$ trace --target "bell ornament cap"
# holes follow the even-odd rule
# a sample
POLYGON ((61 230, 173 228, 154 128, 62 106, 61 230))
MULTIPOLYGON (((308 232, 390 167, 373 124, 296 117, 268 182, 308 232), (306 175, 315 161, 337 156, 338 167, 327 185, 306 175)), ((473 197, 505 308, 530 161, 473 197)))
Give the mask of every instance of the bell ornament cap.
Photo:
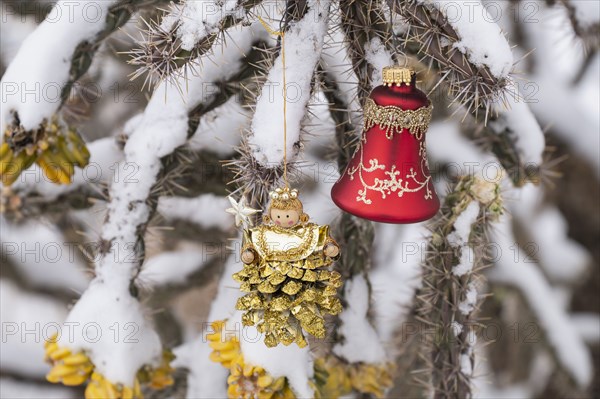
POLYGON ((399 66, 389 66, 383 68, 382 73, 383 84, 387 86, 397 85, 399 86, 403 84, 410 85, 414 75, 415 75, 415 71, 412 68, 399 66))

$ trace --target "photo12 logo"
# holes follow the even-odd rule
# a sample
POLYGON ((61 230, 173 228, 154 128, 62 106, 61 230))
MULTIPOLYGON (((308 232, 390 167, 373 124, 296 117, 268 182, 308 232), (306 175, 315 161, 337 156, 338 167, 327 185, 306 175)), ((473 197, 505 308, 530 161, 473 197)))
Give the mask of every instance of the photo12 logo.
POLYGON ((1 329, 1 338, 3 344, 10 343, 34 343, 38 344, 55 339, 69 344, 82 343, 96 343, 104 339, 116 343, 124 343, 133 344, 139 342, 139 334, 140 328, 138 324, 133 322, 116 322, 102 326, 100 323, 90 321, 83 323, 66 321, 62 323, 54 322, 43 323, 37 322, 17 322, 3 321, 1 329))

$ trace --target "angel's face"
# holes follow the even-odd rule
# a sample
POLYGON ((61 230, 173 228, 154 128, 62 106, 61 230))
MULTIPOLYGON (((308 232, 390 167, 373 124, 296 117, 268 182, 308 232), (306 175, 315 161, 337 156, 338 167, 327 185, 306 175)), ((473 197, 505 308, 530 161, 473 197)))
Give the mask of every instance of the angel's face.
POLYGON ((289 228, 294 226, 298 224, 300 217, 300 213, 296 210, 287 210, 271 209, 270 216, 272 221, 278 226, 289 228))

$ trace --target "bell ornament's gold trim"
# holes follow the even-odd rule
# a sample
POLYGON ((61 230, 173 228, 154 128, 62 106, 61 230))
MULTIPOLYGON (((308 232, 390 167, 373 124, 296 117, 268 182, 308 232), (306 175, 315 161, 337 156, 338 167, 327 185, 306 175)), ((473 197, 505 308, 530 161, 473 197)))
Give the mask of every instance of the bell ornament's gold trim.
POLYGON ((384 67, 382 72, 383 80, 383 84, 388 86, 405 84, 410 85, 412 78, 415 73, 413 69, 407 67, 395 66, 390 66, 388 67, 384 67))
POLYGON ((364 108, 364 129, 365 131, 378 124, 386 133, 387 139, 392 139, 394 134, 400 134, 405 128, 420 141, 424 132, 428 129, 432 116, 432 111, 433 107, 430 103, 428 106, 419 108, 416 110, 404 110, 396 106, 383 106, 377 105, 371 98, 367 98, 364 108))

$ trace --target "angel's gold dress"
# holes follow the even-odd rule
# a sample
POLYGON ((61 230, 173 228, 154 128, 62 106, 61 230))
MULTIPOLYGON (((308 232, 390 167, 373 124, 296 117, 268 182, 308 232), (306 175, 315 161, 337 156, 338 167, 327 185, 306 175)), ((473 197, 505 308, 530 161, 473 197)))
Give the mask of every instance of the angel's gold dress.
POLYGON ((323 249, 329 243, 336 243, 329 235, 329 225, 320 226, 312 223, 306 223, 289 228, 285 228, 269 225, 263 225, 244 231, 242 251, 253 249, 257 255, 252 263, 244 266, 243 270, 233 275, 234 279, 241 283, 241 290, 247 293, 237 301, 236 309, 245 311, 242 319, 243 325, 255 325, 259 331, 265 333, 265 344, 271 348, 280 342, 286 345, 296 342, 301 348, 307 344, 301 329, 319 338, 324 338, 326 333, 324 314, 338 314, 342 309, 336 290, 342 285, 341 276, 338 272, 328 270, 329 266, 340 256, 333 258, 325 256, 323 249))

